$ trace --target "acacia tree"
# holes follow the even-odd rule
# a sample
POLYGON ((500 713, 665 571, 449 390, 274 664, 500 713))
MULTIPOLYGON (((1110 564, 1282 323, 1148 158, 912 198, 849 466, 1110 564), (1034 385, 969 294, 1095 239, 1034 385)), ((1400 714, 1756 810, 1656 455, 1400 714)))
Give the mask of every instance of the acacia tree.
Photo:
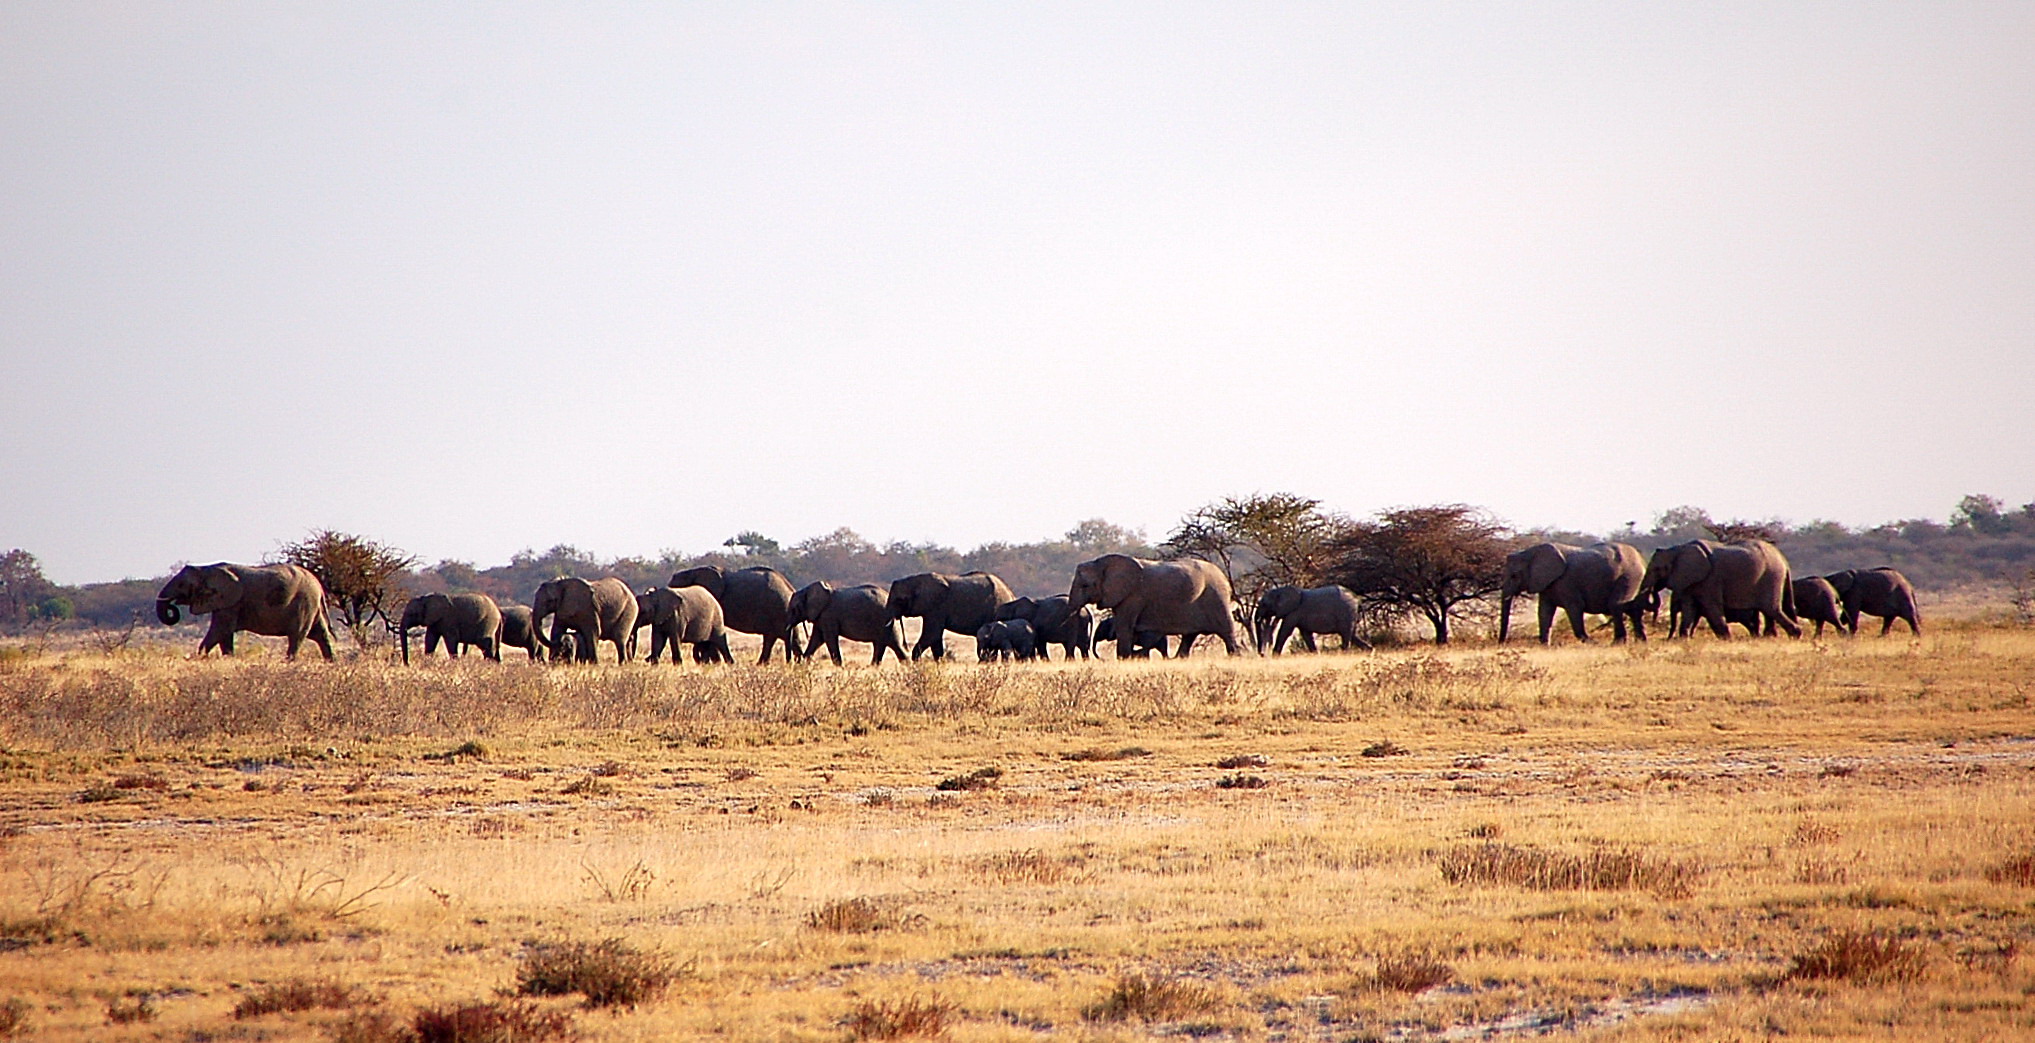
POLYGON ((1321 510, 1320 501, 1288 492, 1224 498, 1188 514, 1165 541, 1170 557, 1194 557, 1216 564, 1224 573, 1248 617, 1261 593, 1272 587, 1289 583, 1305 587, 1322 584, 1335 560, 1334 544, 1349 526, 1348 520, 1321 510))
POLYGON ((328 604, 333 608, 359 647, 366 648, 372 621, 379 617, 385 624, 391 622, 390 613, 406 593, 400 581, 400 574, 417 564, 417 560, 399 550, 360 536, 323 529, 314 531, 304 540, 283 546, 280 553, 282 561, 302 567, 314 574, 324 587, 328 604))
POLYGON ((1460 504, 1395 509, 1379 513, 1375 521, 1353 523, 1333 544, 1337 562, 1329 571, 1331 578, 1352 590, 1369 605, 1400 613, 1418 612, 1428 620, 1439 646, 1450 642, 1450 620, 1462 603, 1484 598, 1500 590, 1510 531, 1478 508, 1460 504))

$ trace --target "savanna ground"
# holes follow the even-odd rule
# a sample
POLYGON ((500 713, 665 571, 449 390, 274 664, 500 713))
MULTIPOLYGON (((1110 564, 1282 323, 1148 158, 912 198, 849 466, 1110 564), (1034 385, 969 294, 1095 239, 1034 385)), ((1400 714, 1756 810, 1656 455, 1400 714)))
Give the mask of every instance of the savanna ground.
POLYGON ((336 1040, 1041 1038, 1462 1039, 1569 1033, 1612 1039, 2013 1039, 2035 1030, 2035 631, 1955 623, 1909 638, 1492 648, 1090 665, 542 668, 519 661, 285 663, 271 651, 233 661, 184 659, 189 647, 16 654, 0 662, 0 1031, 58 1040, 336 1040))

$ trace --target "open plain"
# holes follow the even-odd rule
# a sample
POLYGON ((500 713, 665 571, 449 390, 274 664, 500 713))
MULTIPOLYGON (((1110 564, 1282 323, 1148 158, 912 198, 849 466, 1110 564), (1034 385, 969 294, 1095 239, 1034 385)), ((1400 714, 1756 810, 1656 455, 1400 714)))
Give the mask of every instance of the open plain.
POLYGON ((55 1040, 984 1039, 1203 1037, 1248 1039, 1751 1038, 2029 1039, 2035 1024, 2035 632, 1945 623, 1921 638, 1388 649, 1372 654, 1088 664, 548 668, 515 661, 286 663, 271 649, 230 661, 185 659, 185 649, 19 653, 0 660, 0 1031, 55 1040))

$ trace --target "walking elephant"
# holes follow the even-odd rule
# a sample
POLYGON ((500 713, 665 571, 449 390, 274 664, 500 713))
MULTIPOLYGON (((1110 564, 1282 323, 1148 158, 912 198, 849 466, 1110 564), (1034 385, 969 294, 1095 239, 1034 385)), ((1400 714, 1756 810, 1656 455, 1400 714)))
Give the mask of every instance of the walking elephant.
POLYGON ((1093 605, 1110 610, 1115 621, 1119 658, 1131 657, 1139 631, 1182 635, 1180 658, 1187 657, 1195 636, 1213 634, 1220 638, 1231 656, 1241 652, 1230 584, 1220 569, 1208 562, 1192 559, 1154 561, 1121 554, 1109 554, 1078 564, 1069 592, 1072 609, 1093 605))
POLYGON ((651 641, 647 662, 657 664, 668 645, 674 665, 681 660, 681 644, 691 646, 696 663, 733 662, 721 605, 708 591, 700 587, 667 587, 648 589, 636 598, 636 628, 651 627, 651 641))
POLYGON ((614 644, 619 661, 626 662, 632 658, 638 608, 635 595, 621 579, 608 577, 590 582, 575 576, 547 581, 538 587, 531 604, 532 626, 541 628, 547 616, 553 617, 548 644, 556 650, 568 630, 575 634, 574 657, 579 662, 597 662, 597 642, 608 641, 614 644))
POLYGON ((1814 636, 1821 638, 1826 623, 1841 633, 1845 631, 1842 601, 1835 587, 1824 577, 1809 576, 1793 579, 1792 585, 1798 622, 1814 622, 1814 636))
POLYGON ((432 593, 411 598, 403 609, 398 627, 403 663, 409 665, 410 632, 419 625, 425 629, 424 655, 434 654, 441 641, 445 645, 449 656, 457 658, 467 644, 478 647, 485 659, 501 661, 500 645, 503 623, 501 610, 491 597, 476 593, 451 595, 432 593))
POLYGON ((784 641, 785 660, 789 662, 796 656, 795 639, 786 635, 793 622, 788 615, 793 586, 782 574, 766 565, 726 571, 718 566, 700 566, 674 573, 668 585, 675 588, 702 587, 721 604, 725 626, 730 630, 762 636, 763 642, 759 664, 768 663, 777 642, 784 641))
MULTIPOLYGON (((1141 630, 1134 634, 1132 656, 1139 658, 1149 658, 1150 652, 1157 651, 1162 658, 1168 657, 1165 635, 1149 630, 1141 630)), ((1099 657, 1101 649, 1118 641, 1115 617, 1105 617, 1096 624, 1094 635, 1095 654, 1099 657)))
POLYGON ((789 608, 791 621, 785 639, 788 645, 797 641, 790 629, 801 622, 812 624, 811 640, 802 654, 809 659, 824 642, 835 665, 842 665, 841 638, 874 645, 872 665, 880 665, 887 650, 894 653, 900 661, 906 658, 901 624, 890 612, 888 590, 872 583, 841 588, 820 580, 794 592, 789 608))
POLYGON ((180 605, 197 614, 211 614, 211 621, 197 652, 201 656, 215 647, 228 656, 234 654, 234 634, 241 632, 286 638, 286 656, 294 658, 305 638, 317 645, 326 660, 333 660, 332 637, 322 584, 310 571, 295 565, 251 566, 219 563, 184 567, 160 589, 155 605, 159 621, 172 627, 181 621, 180 605))
POLYGON ((1332 634, 1341 637, 1343 649, 1372 650, 1372 645, 1356 633, 1361 610, 1355 596, 1339 585, 1331 584, 1312 588, 1284 585, 1272 588, 1260 597, 1254 613, 1255 644, 1260 654, 1280 655, 1296 631, 1309 652, 1317 652, 1315 635, 1332 634))
POLYGON ((1646 563, 1637 549, 1625 543, 1599 542, 1585 547, 1546 541, 1507 555, 1501 589, 1500 643, 1507 641, 1513 599, 1524 592, 1536 595, 1538 602, 1538 640, 1548 645, 1556 609, 1564 611, 1578 641, 1591 641, 1584 621, 1587 613, 1611 616, 1615 642, 1624 642, 1629 619, 1635 639, 1645 641, 1643 600, 1638 596, 1646 575, 1646 563))
POLYGON ((975 634, 978 660, 984 662, 1015 659, 1021 661, 1028 661, 1036 657, 1037 646, 1035 634, 1029 622, 1023 619, 994 620, 979 628, 975 634))
POLYGON ((1095 612, 1092 607, 1073 608, 1067 595, 1056 595, 1041 599, 1020 597, 997 608, 997 620, 1004 621, 1021 619, 1031 624, 1038 657, 1049 659, 1048 645, 1058 644, 1064 647, 1066 658, 1073 659, 1077 653, 1084 659, 1092 657, 1094 650, 1095 612))
POLYGON ((1722 543, 1701 539, 1655 550, 1644 571, 1643 592, 1669 590, 1679 597, 1693 597, 1696 607, 1720 639, 1728 640, 1727 614, 1747 610, 1757 611, 1765 620, 1765 631, 1770 637, 1777 626, 1797 638, 1802 634, 1794 618, 1794 596, 1787 560, 1774 545, 1761 539, 1722 543))
POLYGON ((888 607, 894 619, 916 616, 922 618, 922 631, 912 650, 912 660, 929 649, 936 660, 946 658, 944 635, 948 632, 973 636, 984 624, 995 621, 998 608, 1016 599, 1008 587, 1000 578, 986 572, 972 571, 964 574, 922 573, 895 580, 889 588, 888 607))
POLYGON ((521 605, 509 605, 500 608, 502 621, 500 646, 525 649, 532 661, 540 660, 550 647, 540 629, 535 626, 530 607, 521 605))
POLYGON ((1920 634, 1919 610, 1913 586, 1905 576, 1890 566, 1866 570, 1844 570, 1824 577, 1836 591, 1842 603, 1845 628, 1855 635, 1861 613, 1883 618, 1881 636, 1886 636, 1896 620, 1905 621, 1915 636, 1920 634))

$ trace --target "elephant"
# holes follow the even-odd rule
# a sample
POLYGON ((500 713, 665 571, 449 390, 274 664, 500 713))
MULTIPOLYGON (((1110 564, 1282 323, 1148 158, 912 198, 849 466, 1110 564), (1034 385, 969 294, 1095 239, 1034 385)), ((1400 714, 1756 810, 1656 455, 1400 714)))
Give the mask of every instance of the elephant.
POLYGON ((894 652, 900 661, 906 658, 901 623, 890 613, 888 590, 872 583, 838 589, 821 580, 794 592, 790 605, 790 618, 785 639, 789 645, 797 640, 791 629, 801 622, 812 624, 811 641, 803 651, 803 657, 810 658, 824 642, 834 663, 839 666, 843 661, 840 645, 841 638, 869 643, 874 646, 872 665, 880 665, 886 652, 894 652))
POLYGON ((666 647, 670 646, 672 663, 677 664, 681 658, 680 643, 691 645, 696 663, 733 662, 721 605, 708 591, 700 587, 667 587, 647 589, 636 598, 635 628, 651 627, 651 642, 647 662, 658 663, 666 647))
MULTIPOLYGON (((1169 656, 1165 644, 1165 635, 1150 630, 1140 630, 1134 637, 1132 655, 1138 658, 1148 658, 1152 651, 1157 651, 1163 658, 1169 656)), ((1114 617, 1105 617, 1096 624, 1094 635, 1094 644, 1098 657, 1101 648, 1117 641, 1117 629, 1114 617)))
POLYGON ((731 571, 712 565, 687 569, 674 574, 668 585, 675 588, 703 587, 721 604, 725 626, 730 630, 762 636, 763 642, 759 665, 769 662, 776 642, 785 641, 785 658, 787 663, 796 657, 795 642, 786 636, 794 622, 788 616, 793 587, 783 574, 767 566, 755 566, 731 571))
POLYGON ((486 659, 501 661, 500 646, 503 623, 502 613, 492 598, 478 593, 451 595, 432 593, 411 598, 404 607, 398 627, 404 665, 409 665, 410 631, 419 626, 425 627, 425 655, 433 654, 442 641, 446 646, 448 655, 457 659, 465 645, 476 645, 486 659))
POLYGON ((1268 590, 1260 597, 1254 613, 1256 647, 1260 654, 1280 654, 1296 631, 1309 652, 1317 651, 1315 634, 1334 634, 1340 636, 1344 649, 1372 650, 1372 645, 1356 633, 1360 612, 1357 600, 1345 587, 1330 585, 1304 589, 1296 585, 1282 585, 1268 590))
POLYGON ((1590 642, 1584 618, 1588 612, 1612 617, 1615 644, 1624 642, 1629 619, 1635 638, 1644 642, 1644 605, 1639 593, 1646 576, 1646 563, 1637 549, 1625 543, 1601 542, 1584 547, 1545 541, 1507 555, 1501 587, 1500 644, 1508 639, 1512 601, 1522 593, 1533 593, 1538 599, 1539 643, 1548 645, 1556 609, 1564 611, 1578 641, 1590 642))
POLYGON ((201 656, 216 646, 228 657, 234 653, 234 634, 243 630, 256 635, 285 637, 287 657, 294 658, 306 637, 317 645, 326 661, 333 660, 332 631, 326 610, 324 588, 315 575, 301 567, 289 564, 258 566, 219 563, 184 567, 162 587, 156 600, 156 615, 163 624, 174 626, 182 620, 179 604, 196 613, 213 616, 197 652, 201 656))
POLYGON ((920 573, 893 581, 889 589, 888 608, 893 619, 915 616, 923 618, 922 631, 912 650, 913 661, 929 649, 936 661, 946 657, 944 636, 947 631, 972 636, 986 623, 993 622, 1000 607, 1016 599, 1003 580, 988 572, 972 571, 964 574, 920 573))
POLYGON ((975 632, 978 661, 1011 660, 1028 661, 1036 657, 1037 644, 1035 633, 1029 621, 1023 619, 995 620, 985 624, 975 632))
POLYGON ((1844 624, 1849 633, 1856 634, 1860 613, 1878 616, 1883 619, 1881 636, 1886 636, 1896 620, 1905 621, 1915 637, 1920 635, 1919 609, 1913 586, 1905 576, 1890 566, 1866 570, 1844 570, 1824 577, 1837 592, 1842 602, 1844 624))
POLYGON ((597 662, 597 643, 604 640, 614 643, 619 661, 626 662, 632 658, 638 608, 635 595, 622 580, 610 576, 590 582, 575 576, 547 581, 540 585, 533 596, 531 608, 533 627, 541 627, 547 616, 554 616, 548 644, 557 652, 567 630, 575 632, 574 657, 581 662, 597 662))
POLYGON ((1798 639, 1802 633, 1794 618, 1794 596, 1787 560, 1771 542, 1755 539, 1722 544, 1710 540, 1695 540, 1655 550, 1644 573, 1642 593, 1669 590, 1679 597, 1692 595, 1700 612, 1720 639, 1728 640, 1727 613, 1754 609, 1763 616, 1769 637, 1777 626, 1798 639))
POLYGON ((1072 609, 1093 605, 1111 610, 1116 626, 1119 658, 1131 657, 1140 631, 1183 635, 1179 657, 1187 657, 1195 636, 1212 633, 1220 638, 1231 656, 1241 651, 1229 580, 1216 565, 1196 559, 1153 561, 1122 554, 1109 554, 1078 564, 1068 593, 1072 609))
POLYGON ((1048 658, 1048 644, 1059 644, 1064 648, 1066 657, 1071 660, 1078 652, 1083 659, 1092 658, 1095 642, 1095 613, 1093 608, 1085 606, 1077 610, 1072 608, 1066 595, 1056 595, 1041 599, 1020 597, 998 608, 996 618, 1003 621, 1021 619, 1029 623, 1033 631, 1037 653, 1042 658, 1048 658))
POLYGON ((1843 607, 1840 596, 1832 584, 1823 577, 1810 576, 1792 579, 1792 585, 1798 621, 1814 621, 1814 636, 1821 638, 1826 623, 1841 632, 1845 630, 1842 613, 1843 607))
POLYGON ((500 646, 526 649, 532 662, 542 659, 545 652, 551 648, 541 630, 535 626, 530 608, 521 604, 500 607, 502 621, 500 646))

